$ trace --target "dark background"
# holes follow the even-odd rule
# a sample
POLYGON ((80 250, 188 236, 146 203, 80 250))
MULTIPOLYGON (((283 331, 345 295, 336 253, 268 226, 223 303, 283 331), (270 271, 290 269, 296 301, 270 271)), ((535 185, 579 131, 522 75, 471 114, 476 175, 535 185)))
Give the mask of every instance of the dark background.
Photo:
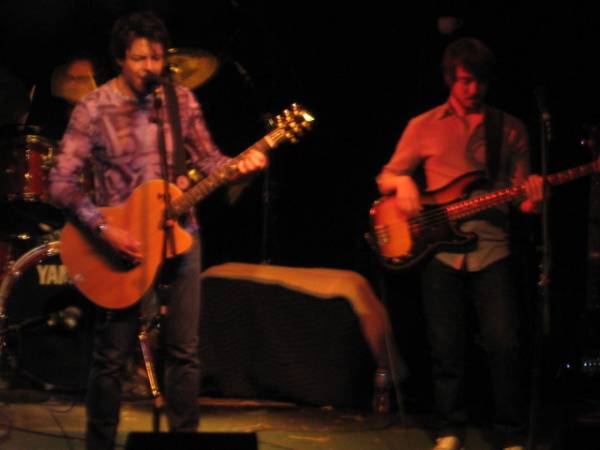
MULTIPOLYGON (((265 120, 294 101, 303 104, 317 118, 313 130, 298 144, 273 151, 268 180, 261 174, 232 206, 221 191, 199 207, 203 225, 205 267, 227 261, 270 262, 281 265, 334 267, 358 271, 371 279, 379 293, 378 268, 362 236, 368 228, 368 209, 377 196, 374 178, 390 156, 408 118, 446 100, 439 65, 445 44, 460 36, 478 36, 490 46, 499 60, 499 77, 490 94, 489 102, 523 119, 531 133, 533 170, 540 170, 539 113, 534 92, 543 90, 552 119, 553 140, 548 149, 549 171, 556 171, 589 161, 591 147, 580 144, 588 135, 588 125, 597 123, 599 94, 597 65, 600 19, 590 8, 572 4, 512 5, 508 2, 414 2, 302 2, 231 0, 192 1, 56 0, 3 1, 0 6, 0 65, 29 87, 35 83, 37 91, 30 118, 43 127, 63 112, 48 95, 51 71, 74 54, 85 51, 103 62, 107 76, 113 75, 107 51, 110 26, 119 15, 137 9, 155 9, 171 29, 173 47, 201 48, 219 57, 220 68, 213 78, 195 90, 216 140, 226 154, 235 155, 266 133, 265 120), (463 26, 452 35, 442 35, 437 28, 438 16, 459 16, 463 26), (269 193, 269 209, 261 200, 269 193)), ((572 357, 578 342, 577 326, 586 293, 589 179, 582 179, 553 191, 550 218, 553 263, 548 325, 552 358, 548 375, 551 379, 572 357)), ((394 275, 387 292, 399 341, 412 340, 413 344, 400 343, 408 359, 422 348, 422 334, 414 288, 415 274, 394 275)), ((540 243, 540 218, 518 220, 516 232, 524 295, 529 313, 536 297, 540 243)))
MULTIPOLYGON (((377 196, 373 179, 389 156, 409 117, 443 101, 447 95, 440 76, 439 61, 444 45, 463 34, 480 37, 495 51, 499 60, 499 79, 490 96, 490 102, 522 118, 530 128, 534 169, 539 159, 535 88, 543 87, 553 119, 554 142, 549 155, 550 169, 560 169, 587 159, 586 151, 579 146, 583 125, 596 117, 597 98, 595 61, 599 19, 589 10, 573 6, 515 7, 487 4, 485 8, 461 1, 443 7, 434 2, 421 2, 410 9, 376 1, 352 6, 336 2, 289 4, 289 11, 278 1, 101 1, 29 0, 3 2, 0 12, 2 65, 29 86, 36 83, 32 122, 41 122, 58 113, 48 108, 41 114, 53 69, 73 55, 85 51, 102 60, 107 77, 113 74, 107 50, 110 27, 117 16, 133 9, 152 8, 163 17, 171 30, 173 46, 201 48, 217 55, 222 65, 214 77, 195 91, 203 106, 217 142, 227 154, 236 154, 265 133, 265 118, 279 112, 292 101, 301 103, 316 115, 315 129, 296 146, 282 148, 273 153, 270 173, 273 199, 268 254, 262 256, 253 243, 261 241, 262 212, 260 203, 254 204, 236 220, 215 260, 270 258, 274 261, 298 265, 320 264, 352 268, 362 265, 362 237, 369 205, 377 196), (462 19, 463 27, 448 37, 437 31, 436 18, 452 13, 462 19)), ((260 179, 228 214, 259 198, 260 179)))

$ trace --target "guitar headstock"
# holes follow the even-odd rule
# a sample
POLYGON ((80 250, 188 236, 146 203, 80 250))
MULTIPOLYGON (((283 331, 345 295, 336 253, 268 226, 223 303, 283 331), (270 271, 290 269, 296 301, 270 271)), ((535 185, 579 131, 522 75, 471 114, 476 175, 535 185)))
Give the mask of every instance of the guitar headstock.
POLYGON ((278 114, 269 121, 272 126, 284 132, 284 138, 293 143, 297 142, 298 138, 302 136, 304 131, 310 129, 312 123, 315 120, 311 113, 296 103, 292 103, 288 109, 284 109, 281 114, 278 114))

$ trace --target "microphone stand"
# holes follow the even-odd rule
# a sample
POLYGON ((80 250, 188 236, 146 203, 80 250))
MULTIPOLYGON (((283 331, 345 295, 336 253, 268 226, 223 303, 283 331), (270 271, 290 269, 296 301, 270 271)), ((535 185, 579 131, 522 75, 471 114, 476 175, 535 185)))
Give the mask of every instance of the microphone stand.
MULTIPOLYGON (((271 233, 272 223, 272 212, 274 196, 272 189, 272 180, 270 166, 267 166, 264 170, 264 176, 261 188, 261 204, 262 208, 261 219, 262 223, 261 228, 260 258, 261 264, 271 264, 273 258, 272 251, 271 233)), ((256 86, 252 78, 244 66, 236 59, 228 55, 225 61, 229 60, 237 72, 241 77, 245 85, 249 88, 253 105, 258 108, 259 103, 256 86)), ((270 123, 271 114, 263 114, 263 118, 266 118, 265 122, 270 123)), ((240 29, 237 29, 230 41, 231 42, 238 33, 240 29)))
MULTIPOLYGON (((164 359, 165 339, 163 330, 164 318, 168 314, 165 296, 168 286, 160 282, 159 276, 158 292, 159 308, 158 315, 151 325, 144 326, 139 335, 140 342, 154 399, 153 406, 153 432, 160 432, 160 416, 164 403, 161 391, 164 376, 164 359), (158 331, 159 348, 157 376, 155 380, 147 339, 147 331, 153 324, 158 331)), ((174 235, 168 220, 172 206, 169 185, 168 163, 164 127, 164 121, 161 116, 162 102, 160 87, 160 83, 153 85, 153 96, 154 122, 157 126, 157 139, 160 158, 161 172, 164 189, 164 207, 165 215, 163 225, 164 232, 163 237, 161 262, 166 261, 167 253, 167 246, 170 245, 173 252, 175 248, 174 235)))
MULTIPOLYGON (((272 250, 272 246, 271 231, 273 227, 272 218, 273 201, 276 197, 273 192, 273 184, 270 165, 264 169, 264 176, 261 188, 261 222, 260 258, 261 264, 271 264, 273 259, 272 250)), ((256 85, 247 69, 226 50, 219 58, 222 64, 229 62, 240 76, 243 82, 249 90, 252 103, 258 110, 260 105, 256 85)), ((239 34, 240 30, 239 25, 231 36, 226 47, 230 48, 239 34)), ((267 113, 262 115, 267 123, 270 123, 271 114, 267 113)), ((237 3, 231 2, 235 9, 238 7, 237 3)))
MULTIPOLYGON (((531 384, 529 420, 528 450, 535 450, 540 404, 540 383, 542 375, 544 320, 548 313, 550 291, 551 245, 549 233, 549 205, 548 196, 544 194, 542 205, 542 249, 539 279, 537 283, 537 294, 533 312, 532 323, 533 321, 531 384)), ((550 115, 545 106, 544 95, 542 89, 536 89, 536 95, 540 112, 540 151, 541 155, 540 166, 541 175, 545 180, 548 174, 547 163, 548 148, 551 141, 551 132, 550 115)))
POLYGON ((264 173, 261 196, 262 202, 262 208, 261 253, 261 262, 265 264, 271 264, 270 244, 269 240, 271 213, 271 207, 272 193, 270 187, 270 174, 268 166, 264 173))

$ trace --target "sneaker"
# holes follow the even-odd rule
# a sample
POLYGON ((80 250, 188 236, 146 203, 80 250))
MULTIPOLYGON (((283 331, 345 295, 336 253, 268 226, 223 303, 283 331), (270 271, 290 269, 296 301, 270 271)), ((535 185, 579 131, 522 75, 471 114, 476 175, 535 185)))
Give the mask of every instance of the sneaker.
POLYGON ((437 439, 435 447, 431 450, 461 450, 462 448, 460 441, 457 436, 445 436, 437 439))

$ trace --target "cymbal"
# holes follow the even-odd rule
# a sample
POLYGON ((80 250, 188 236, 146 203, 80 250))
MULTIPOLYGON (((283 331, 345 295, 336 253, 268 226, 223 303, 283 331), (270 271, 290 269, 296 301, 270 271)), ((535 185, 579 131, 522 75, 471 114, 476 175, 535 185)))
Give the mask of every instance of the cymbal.
POLYGON ((53 96, 62 98, 73 104, 77 103, 78 101, 97 87, 93 66, 91 61, 87 59, 77 59, 65 64, 59 66, 53 71, 51 81, 51 92, 53 96))
POLYGON ((0 109, 0 125, 13 124, 23 124, 26 120, 30 105, 30 100, 26 86, 16 76, 4 69, 0 68, 0 105, 3 105, 0 109))
POLYGON ((217 71, 219 64, 218 60, 215 56, 208 52, 203 50, 190 48, 172 48, 167 50, 166 62, 169 75, 173 81, 186 87, 192 90, 207 82, 217 71))

